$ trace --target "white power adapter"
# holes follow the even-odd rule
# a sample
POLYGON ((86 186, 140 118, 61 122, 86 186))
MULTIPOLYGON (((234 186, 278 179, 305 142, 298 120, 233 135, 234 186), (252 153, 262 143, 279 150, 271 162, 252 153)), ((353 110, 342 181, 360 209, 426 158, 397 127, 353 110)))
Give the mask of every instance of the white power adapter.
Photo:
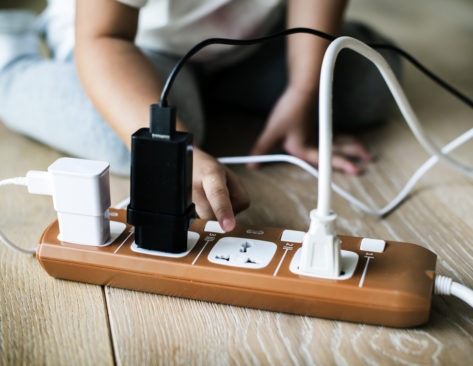
POLYGON ((100 161, 71 158, 60 158, 48 167, 48 171, 31 171, 26 174, 28 190, 31 193, 52 195, 54 208, 57 212, 60 232, 59 239, 65 242, 92 245, 102 245, 108 241, 111 235, 110 231, 109 210, 111 203, 110 197, 109 170, 109 163, 100 161))

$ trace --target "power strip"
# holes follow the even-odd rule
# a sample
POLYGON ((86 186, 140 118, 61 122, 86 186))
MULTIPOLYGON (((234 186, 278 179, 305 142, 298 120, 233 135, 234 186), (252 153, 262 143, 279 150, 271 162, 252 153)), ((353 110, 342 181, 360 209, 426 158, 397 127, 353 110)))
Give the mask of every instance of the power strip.
POLYGON ((239 226, 231 232, 224 234, 216 222, 196 219, 189 230, 189 251, 179 255, 141 251, 134 248, 133 226, 125 225, 127 213, 123 210, 112 210, 112 223, 120 228, 111 242, 102 246, 94 246, 66 243, 58 240, 59 230, 58 221, 53 222, 43 233, 37 251, 37 258, 45 270, 53 277, 95 284, 248 307, 339 320, 397 327, 408 327, 420 325, 428 321, 430 312, 436 260, 436 255, 427 249, 414 244, 340 236, 342 243, 343 271, 339 279, 333 280, 308 277, 298 273, 298 262, 303 232, 276 228, 239 226))

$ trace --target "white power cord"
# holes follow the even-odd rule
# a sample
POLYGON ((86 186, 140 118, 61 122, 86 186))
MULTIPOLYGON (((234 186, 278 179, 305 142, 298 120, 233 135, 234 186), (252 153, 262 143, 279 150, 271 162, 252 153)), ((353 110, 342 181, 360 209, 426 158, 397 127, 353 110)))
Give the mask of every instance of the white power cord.
POLYGON ((351 49, 369 60, 375 65, 385 81, 401 112, 416 138, 423 147, 438 159, 442 160, 467 175, 473 176, 473 169, 458 162, 440 150, 424 132, 399 83, 387 62, 379 53, 359 40, 349 37, 339 37, 328 46, 323 59, 320 77, 319 102, 319 182, 317 210, 311 212, 311 223, 309 229, 304 238, 301 253, 300 270, 307 275, 321 276, 336 279, 341 271, 340 262, 340 246, 336 234, 334 222, 336 216, 331 210, 331 184, 332 132, 332 93, 335 64, 340 51, 346 48, 351 49))
MULTIPOLYGON (((20 247, 16 245, 12 242, 0 231, 0 241, 2 242, 8 247, 21 253, 26 254, 34 255, 36 251, 35 249, 25 249, 20 247)), ((1 181, 0 182, 0 186, 15 185, 27 186, 27 178, 25 177, 17 177, 15 178, 6 179, 1 181)))
MULTIPOLYGON (((336 59, 342 49, 348 48, 360 54, 372 62, 377 68, 383 77, 409 127, 420 144, 430 153, 434 156, 434 160, 430 160, 421 167, 421 171, 430 169, 438 160, 442 160, 451 166, 470 176, 473 176, 473 169, 463 165, 446 154, 458 146, 460 146, 453 142, 442 149, 438 148, 425 133, 407 99, 400 85, 386 60, 376 51, 362 42, 350 37, 340 37, 330 44, 325 54, 321 71, 319 103, 319 120, 320 130, 319 135, 320 177, 324 180, 319 181, 318 202, 318 210, 320 215, 330 215, 330 202, 331 152, 326 150, 331 146, 326 140, 331 139, 332 113, 332 99, 333 77, 336 59)), ((464 142, 471 137, 472 132, 470 131, 458 138, 464 142), (465 135, 466 139, 461 139, 465 135)), ((381 214, 385 214, 394 208, 389 205, 380 210, 381 214)), ((413 176, 412 185, 419 179, 413 176)), ((406 187, 411 187, 410 181, 406 187)), ((400 201, 396 201, 396 207, 400 201)))
MULTIPOLYGON (((391 201, 381 208, 371 207, 358 199, 335 183, 331 182, 331 187, 334 192, 346 200, 355 207, 367 214, 379 217, 384 216, 396 209, 406 198, 412 191, 415 186, 426 173, 439 162, 438 156, 432 156, 423 163, 412 175, 397 195, 391 201)), ((301 159, 294 156, 283 154, 272 154, 270 155, 242 156, 226 157, 218 158, 219 162, 226 165, 237 164, 265 163, 284 162, 298 166, 317 179, 319 178, 319 171, 313 166, 301 159)), ((450 153, 468 141, 473 138, 473 127, 448 143, 440 150, 445 154, 450 153)), ((121 208, 127 205, 127 198, 119 204, 122 204, 121 208)))
POLYGON ((20 252, 24 254, 35 255, 36 251, 35 249, 25 249, 20 247, 16 245, 12 242, 1 232, 0 233, 0 241, 2 242, 8 247, 12 249, 20 252))
POLYGON ((466 303, 471 307, 473 307, 473 290, 459 283, 455 282, 450 278, 445 276, 440 275, 436 275, 435 279, 434 290, 434 294, 439 295, 452 295, 460 299, 466 303))
POLYGON ((473 178, 473 168, 465 165, 459 162, 441 151, 435 143, 426 135, 415 114, 405 94, 392 70, 387 62, 380 53, 375 50, 364 43, 352 37, 339 37, 330 44, 324 57, 321 73, 320 92, 321 93, 320 100, 325 103, 321 106, 325 114, 320 116, 325 118, 331 122, 332 106, 331 100, 332 96, 332 84, 333 72, 337 56, 342 49, 348 48, 360 54, 372 62, 377 68, 383 77, 395 100, 402 114, 419 143, 423 146, 426 151, 442 160, 452 167, 473 178), (324 70, 324 64, 326 69, 324 70))
POLYGON ((13 185, 17 185, 26 186, 27 184, 26 177, 17 177, 13 178, 10 178, 0 181, 0 187, 2 186, 13 185))

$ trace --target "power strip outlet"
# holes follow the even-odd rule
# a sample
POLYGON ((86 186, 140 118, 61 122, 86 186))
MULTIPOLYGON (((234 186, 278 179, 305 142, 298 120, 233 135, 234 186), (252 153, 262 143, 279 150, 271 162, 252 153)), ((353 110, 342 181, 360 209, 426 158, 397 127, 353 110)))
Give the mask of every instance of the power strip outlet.
MULTIPOLYGON (((278 228, 238 226, 233 232, 223 233, 216 222, 196 219, 190 227, 188 251, 179 255, 138 250, 134 244, 133 226, 126 225, 108 245, 92 246, 62 242, 58 239, 59 228, 56 220, 43 233, 37 251, 37 258, 45 270, 53 277, 95 284, 248 307, 339 320, 397 327, 408 327, 420 325, 428 321, 430 312, 436 260, 436 255, 427 249, 414 244, 341 236, 343 271, 339 279, 333 280, 308 277, 298 273, 298 262, 303 232, 278 228)), ((110 210, 117 215, 111 218, 119 225, 126 223, 126 212, 122 210, 110 210)))

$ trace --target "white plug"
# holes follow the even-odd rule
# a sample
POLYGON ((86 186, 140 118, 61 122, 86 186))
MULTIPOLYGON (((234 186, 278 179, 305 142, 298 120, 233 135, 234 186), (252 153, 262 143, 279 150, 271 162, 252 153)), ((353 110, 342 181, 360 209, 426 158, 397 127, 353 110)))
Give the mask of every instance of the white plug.
POLYGON ((107 162, 70 158, 60 158, 48 167, 48 171, 31 171, 26 174, 28 190, 31 193, 52 195, 54 207, 57 212, 60 232, 59 239, 65 242, 92 245, 102 245, 108 241, 111 235, 110 230, 109 210, 110 206, 109 167, 107 162))
POLYGON ((317 210, 313 209, 310 214, 311 222, 308 232, 304 236, 299 267, 299 271, 303 274, 310 276, 335 279, 339 277, 341 273, 341 242, 337 237, 335 231, 335 226, 336 214, 332 213, 327 216, 319 217, 317 210))

